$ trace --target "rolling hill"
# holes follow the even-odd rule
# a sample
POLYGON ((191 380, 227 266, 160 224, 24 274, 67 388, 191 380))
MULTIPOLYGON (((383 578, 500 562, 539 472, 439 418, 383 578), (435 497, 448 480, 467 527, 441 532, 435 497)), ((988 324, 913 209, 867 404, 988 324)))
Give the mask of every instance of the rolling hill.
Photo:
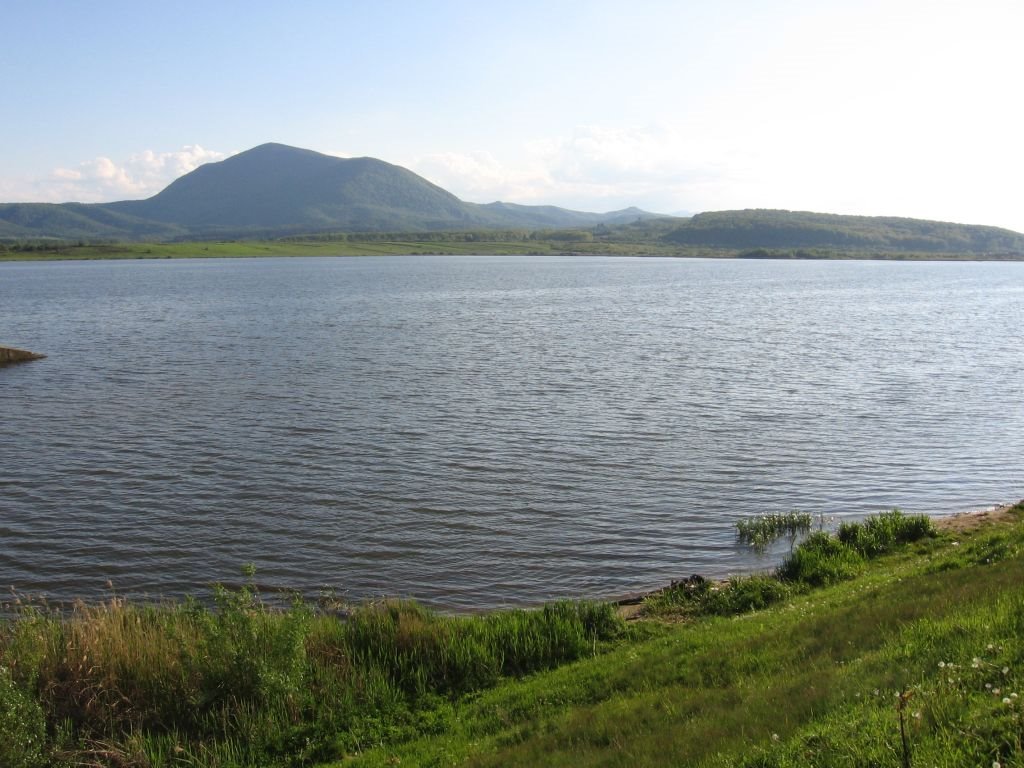
POLYGON ((981 255, 1004 254, 1024 254, 1024 235, 997 227, 961 224, 895 217, 870 217, 776 210, 756 209, 702 213, 691 217, 663 236, 663 241, 685 246, 699 246, 751 251, 748 256, 773 256, 778 250, 815 252, 828 249, 844 252, 888 253, 956 253, 981 255))
POLYGON ((159 241, 257 239, 330 235, 334 233, 405 233, 413 241, 417 232, 435 240, 429 233, 503 230, 523 239, 552 237, 604 245, 662 254, 814 258, 838 256, 925 256, 940 254, 956 258, 1024 258, 1024 235, 1001 228, 892 217, 872 217, 757 209, 701 213, 687 218, 660 216, 634 207, 607 213, 580 212, 552 206, 530 206, 502 202, 471 204, 404 168, 370 157, 344 159, 271 142, 189 172, 149 199, 96 204, 0 203, 0 242, 67 241, 159 241))
POLYGON ((370 157, 344 159, 270 142, 218 162, 206 164, 181 177, 150 199, 99 204, 0 204, 0 238, 170 239, 232 237, 270 237, 327 232, 429 231, 500 228, 554 228, 588 226, 654 216, 638 209, 601 214, 572 211, 551 206, 525 206, 497 202, 485 205, 468 203, 406 169, 370 157))

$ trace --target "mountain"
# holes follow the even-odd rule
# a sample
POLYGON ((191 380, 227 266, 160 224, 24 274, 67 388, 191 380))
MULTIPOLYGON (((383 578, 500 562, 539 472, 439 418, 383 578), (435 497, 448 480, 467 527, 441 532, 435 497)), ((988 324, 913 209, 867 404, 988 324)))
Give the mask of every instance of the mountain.
MULTIPOLYGON (((778 210, 755 209, 747 210, 698 213, 663 236, 663 241, 673 244, 743 250, 748 249, 807 249, 886 253, 911 252, 928 253, 1001 254, 1024 254, 1024 235, 1010 230, 987 226, 971 225, 906 218, 857 216, 778 210)), ((769 250, 762 255, 772 255, 769 250)))
POLYGON ((109 208, 153 221, 186 226, 191 232, 246 231, 374 230, 391 229, 394 222, 402 222, 402 229, 437 229, 472 225, 472 209, 453 195, 404 168, 371 158, 343 159, 278 144, 266 144, 219 162, 206 164, 170 184, 166 189, 148 200, 108 204, 109 208))
POLYGON ((760 209, 701 213, 687 218, 662 217, 634 208, 598 214, 548 206, 530 206, 502 202, 471 204, 404 168, 368 157, 344 159, 270 142, 189 172, 149 199, 98 204, 0 204, 0 241, 50 239, 99 241, 267 238, 337 232, 390 233, 496 230, 589 230, 588 237, 622 245, 653 244, 669 252, 717 251, 723 255, 816 257, 836 252, 873 254, 928 253, 1024 256, 1024 235, 1000 228, 890 217, 870 217, 760 209))
POLYGON ((498 203, 483 205, 468 203, 406 169, 370 157, 344 159, 270 142, 218 162, 206 164, 180 178, 150 199, 99 204, 0 204, 0 238, 53 237, 57 238, 170 239, 224 237, 267 237, 325 232, 400 232, 498 228, 560 228, 584 226, 655 216, 638 209, 602 214, 579 212, 548 206, 526 206, 498 203))

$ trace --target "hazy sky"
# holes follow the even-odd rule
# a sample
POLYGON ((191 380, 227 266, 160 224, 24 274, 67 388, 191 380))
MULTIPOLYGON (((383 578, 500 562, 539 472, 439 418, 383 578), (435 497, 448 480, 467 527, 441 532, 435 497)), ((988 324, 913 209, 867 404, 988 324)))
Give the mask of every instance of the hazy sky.
POLYGON ((195 166, 271 140, 342 156, 373 156, 410 168, 467 200, 551 204, 602 212, 634 204, 660 213, 758 207, 923 217, 1024 229, 1024 98, 1024 3, 1019 0, 678 1, 408 2, 193 2, 2 0, 0 59, 0 201, 105 201, 149 196, 195 166))

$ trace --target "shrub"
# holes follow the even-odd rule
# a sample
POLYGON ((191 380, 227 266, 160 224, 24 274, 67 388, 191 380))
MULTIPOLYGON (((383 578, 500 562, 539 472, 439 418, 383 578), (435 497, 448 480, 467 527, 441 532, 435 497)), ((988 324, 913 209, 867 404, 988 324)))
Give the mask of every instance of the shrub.
POLYGON ((825 532, 816 532, 810 536, 782 563, 777 572, 780 580, 804 584, 815 587, 833 584, 856 576, 864 566, 864 559, 858 551, 825 532))
POLYGON ((235 591, 216 585, 215 590, 216 611, 211 613, 193 605, 193 616, 200 630, 196 656, 192 661, 202 681, 202 703, 207 706, 228 702, 233 705, 246 702, 262 705, 285 700, 294 701, 303 688, 306 659, 305 641, 312 616, 310 609, 298 600, 288 611, 278 612, 268 609, 250 584, 235 591))

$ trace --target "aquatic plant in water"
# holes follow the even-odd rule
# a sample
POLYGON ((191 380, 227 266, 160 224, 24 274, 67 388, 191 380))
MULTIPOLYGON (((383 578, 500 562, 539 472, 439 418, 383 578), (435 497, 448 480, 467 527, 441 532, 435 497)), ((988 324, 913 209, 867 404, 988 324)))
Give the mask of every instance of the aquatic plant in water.
POLYGON ((764 551, 768 545, 784 536, 789 536, 792 544, 798 535, 809 532, 812 524, 812 516, 808 513, 796 511, 785 513, 777 513, 765 514, 736 521, 737 534, 739 541, 749 545, 759 552, 764 551))

